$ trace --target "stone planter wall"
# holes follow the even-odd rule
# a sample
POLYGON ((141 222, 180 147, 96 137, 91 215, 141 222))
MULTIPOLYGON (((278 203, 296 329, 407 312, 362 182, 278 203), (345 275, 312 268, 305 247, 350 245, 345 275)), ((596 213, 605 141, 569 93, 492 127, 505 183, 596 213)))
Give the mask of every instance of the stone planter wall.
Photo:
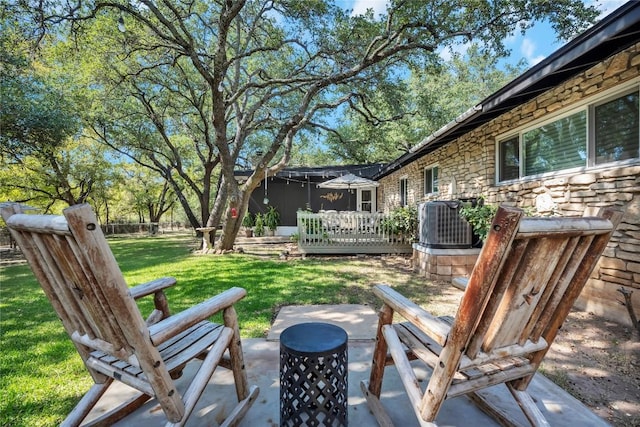
POLYGON ((437 281, 445 281, 449 282, 456 277, 468 277, 472 271, 481 249, 437 249, 427 248, 418 244, 413 244, 413 267, 415 272, 425 276, 428 280, 437 281))
POLYGON ((636 313, 640 314, 640 160, 568 174, 559 173, 537 180, 523 180, 505 185, 495 183, 495 161, 496 139, 510 130, 525 125, 617 85, 640 78, 640 47, 639 43, 559 85, 525 104, 498 117, 494 120, 381 179, 378 194, 378 205, 390 209, 399 205, 399 179, 408 176, 408 201, 412 204, 430 200, 446 200, 483 196, 488 203, 508 205, 534 209, 539 215, 581 215, 585 212, 592 212, 603 206, 617 206, 625 210, 625 216, 581 297, 577 306, 620 322, 631 323, 626 308, 620 304, 623 296, 616 290, 622 287, 635 291, 633 296, 636 313), (437 164, 440 172, 440 192, 435 195, 424 196, 423 169, 437 164))

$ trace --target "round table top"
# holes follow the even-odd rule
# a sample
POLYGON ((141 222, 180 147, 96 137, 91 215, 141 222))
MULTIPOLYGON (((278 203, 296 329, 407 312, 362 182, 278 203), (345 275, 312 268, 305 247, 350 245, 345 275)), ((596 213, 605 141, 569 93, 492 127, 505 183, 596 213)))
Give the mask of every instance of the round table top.
POLYGON ((297 324, 287 328, 280 334, 280 341, 281 345, 288 352, 292 351, 299 354, 324 353, 333 352, 346 345, 348 339, 348 335, 342 328, 328 323, 311 322, 297 324))

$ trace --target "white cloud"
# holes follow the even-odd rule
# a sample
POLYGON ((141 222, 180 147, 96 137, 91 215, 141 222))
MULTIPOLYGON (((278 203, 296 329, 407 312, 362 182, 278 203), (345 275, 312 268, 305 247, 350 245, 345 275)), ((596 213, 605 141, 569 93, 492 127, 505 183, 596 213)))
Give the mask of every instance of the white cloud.
POLYGON ((537 55, 539 56, 532 57, 532 58, 528 60, 529 65, 532 66, 537 64, 546 58, 546 56, 544 55, 537 55))
POLYGON ((537 47, 535 43, 529 38, 524 38, 521 43, 520 50, 523 56, 529 64, 529 66, 533 66, 543 60, 546 57, 543 55, 536 55, 536 51, 537 47))
POLYGON ((378 18, 378 15, 386 12, 388 0, 354 0, 353 7, 352 16, 361 15, 365 13, 367 9, 374 9, 374 17, 378 18))
POLYGON ((535 43, 530 39, 525 37, 522 41, 520 49, 522 54, 527 58, 531 57, 535 51, 536 47, 535 43))

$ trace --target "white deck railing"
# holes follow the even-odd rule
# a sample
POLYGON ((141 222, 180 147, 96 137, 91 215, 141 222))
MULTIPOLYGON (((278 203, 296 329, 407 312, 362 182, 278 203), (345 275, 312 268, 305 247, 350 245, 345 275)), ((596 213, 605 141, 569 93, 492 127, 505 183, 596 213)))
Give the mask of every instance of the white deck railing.
POLYGON ((301 253, 411 253, 412 249, 410 236, 392 234, 388 228, 383 225, 386 214, 362 212, 330 212, 314 213, 299 211, 297 214, 298 242, 301 253))

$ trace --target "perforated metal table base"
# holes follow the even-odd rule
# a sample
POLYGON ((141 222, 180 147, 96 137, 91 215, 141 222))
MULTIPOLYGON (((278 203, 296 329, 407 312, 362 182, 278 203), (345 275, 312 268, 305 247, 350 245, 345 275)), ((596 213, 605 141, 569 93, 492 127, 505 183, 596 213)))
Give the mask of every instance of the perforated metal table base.
POLYGON ((347 426, 348 367, 347 334, 341 327, 324 323, 302 323, 287 328, 280 334, 280 426, 347 426))

